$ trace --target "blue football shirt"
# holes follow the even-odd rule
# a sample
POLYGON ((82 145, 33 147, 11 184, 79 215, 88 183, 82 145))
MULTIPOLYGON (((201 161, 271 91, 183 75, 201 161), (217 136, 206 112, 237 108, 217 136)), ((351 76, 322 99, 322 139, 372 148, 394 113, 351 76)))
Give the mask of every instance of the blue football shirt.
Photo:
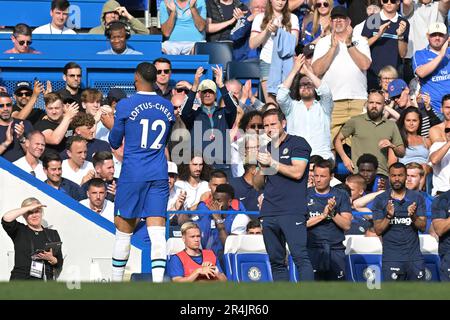
MULTIPOLYGON (((336 214, 340 214, 342 212, 346 212, 351 213, 352 211, 349 196, 343 191, 332 187, 327 194, 320 194, 316 192, 315 188, 308 188, 307 203, 309 217, 311 218, 322 214, 330 198, 335 197, 336 203, 335 210, 336 214)), ((322 244, 328 244, 335 249, 345 249, 345 247, 342 243, 345 239, 344 232, 330 217, 313 226, 308 228, 308 247, 316 247, 322 244)))
POLYGON ((119 182, 141 182, 168 179, 168 174, 167 161, 164 152, 171 127, 175 120, 174 110, 171 102, 157 95, 153 92, 138 92, 138 93, 119 102, 116 108, 114 125, 110 132, 109 139, 112 148, 117 149, 121 144, 125 137, 124 155, 119 182))
MULTIPOLYGON (((300 180, 291 179, 279 173, 272 175, 268 175, 267 178, 264 193, 264 198, 260 214, 262 217, 266 216, 289 215, 297 215, 306 218, 307 212, 306 200, 307 192, 308 166, 307 164, 304 174, 300 180)), ((308 163, 311 151, 311 147, 305 139, 301 137, 292 135, 288 135, 278 148, 274 147, 269 142, 267 149, 273 158, 275 154, 279 154, 279 159, 274 159, 283 164, 292 165, 292 160, 300 160, 308 163)))
MULTIPOLYGON (((449 215, 450 207, 450 191, 448 191, 440 195, 432 201, 432 219, 448 219, 449 215)), ((442 255, 450 253, 450 232, 447 232, 439 238, 439 254, 442 255)))
MULTIPOLYGON (((394 203, 394 216, 391 220, 389 225, 382 236, 383 252, 383 261, 414 261, 422 259, 419 242, 418 231, 408 214, 407 209, 414 201, 417 206, 416 216, 426 216, 426 211, 424 197, 417 191, 407 190, 403 200, 392 199, 394 203)), ((386 208, 390 199, 391 201, 390 192, 385 191, 375 198, 372 211, 374 220, 380 220, 384 218, 387 212, 386 208)))

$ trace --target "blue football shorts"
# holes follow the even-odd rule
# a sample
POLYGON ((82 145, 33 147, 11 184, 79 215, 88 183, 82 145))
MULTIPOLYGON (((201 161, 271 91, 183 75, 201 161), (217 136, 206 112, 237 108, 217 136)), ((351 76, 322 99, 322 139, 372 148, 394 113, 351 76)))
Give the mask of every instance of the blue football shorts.
POLYGON ((118 183, 114 205, 114 215, 127 219, 154 217, 162 217, 166 218, 167 212, 167 206, 169 195, 169 187, 168 180, 156 180, 152 181, 142 182, 118 183))

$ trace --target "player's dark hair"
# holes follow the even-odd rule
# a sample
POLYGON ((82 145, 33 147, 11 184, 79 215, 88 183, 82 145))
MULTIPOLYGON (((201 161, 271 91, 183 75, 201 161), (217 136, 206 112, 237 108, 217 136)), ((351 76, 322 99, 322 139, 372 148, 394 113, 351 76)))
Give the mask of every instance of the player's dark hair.
POLYGON ((49 152, 44 155, 42 160, 42 164, 45 169, 48 169, 48 166, 49 162, 54 161, 62 162, 62 158, 61 157, 58 153, 54 152, 49 152))
POLYGON ((66 145, 66 149, 69 150, 70 150, 73 143, 78 142, 85 142, 87 143, 86 139, 80 136, 71 136, 67 141, 66 145))
POLYGON ((249 229, 258 228, 258 227, 262 228, 262 225, 259 219, 255 218, 252 219, 247 223, 246 230, 248 233, 249 229))
POLYGON ((87 113, 81 112, 79 112, 72 120, 70 127, 75 130, 77 128, 83 126, 87 126, 85 127, 92 128, 95 124, 95 119, 93 115, 87 113))
POLYGON ((441 104, 443 107, 444 102, 448 100, 450 100, 450 93, 448 94, 446 94, 442 97, 441 104))
POLYGON ((328 168, 329 170, 330 175, 332 175, 334 167, 332 162, 328 160, 323 160, 316 162, 314 166, 314 170, 316 168, 328 168))
POLYGON ((324 160, 324 158, 322 156, 318 155, 312 155, 309 160, 309 163, 314 164, 314 165, 319 162, 324 160))
POLYGON ((172 68, 171 61, 169 59, 161 57, 158 58, 153 61, 153 65, 155 65, 157 63, 165 63, 169 64, 170 68, 172 68))
POLYGON ((80 64, 79 66, 76 62, 71 62, 67 63, 64 67, 63 72, 66 76, 68 71, 70 69, 79 69, 81 70, 80 64))
POLYGON ((89 190, 90 187, 104 187, 106 191, 106 185, 104 181, 100 178, 91 178, 87 183, 87 189, 89 190))
POLYGON ((286 118, 284 114, 281 110, 277 109, 272 109, 265 111, 263 114, 263 119, 269 116, 277 115, 279 121, 282 122, 280 121, 286 120, 286 118))
POLYGON ((222 184, 217 186, 215 193, 225 193, 229 195, 230 199, 234 199, 235 194, 232 186, 228 184, 222 184))
POLYGON ((64 10, 68 9, 70 5, 69 1, 65 0, 52 0, 51 5, 51 9, 52 11, 56 9, 64 11, 64 10))
POLYGON ((261 112, 256 110, 252 110, 244 114, 239 123, 239 129, 245 131, 245 130, 249 123, 254 117, 259 116, 262 118, 262 114, 261 112))
MULTIPOLYGON (((188 181, 190 176, 190 169, 189 165, 193 158, 198 157, 202 158, 203 160, 202 154, 202 153, 198 151, 194 151, 191 155, 189 163, 184 163, 178 164, 178 169, 179 173, 178 176, 178 180, 184 181, 188 181)), ((212 170, 211 166, 207 164, 203 161, 203 167, 202 171, 200 175, 200 179, 204 181, 209 181, 210 175, 210 173, 212 170)))
POLYGON ((400 162, 396 162, 392 164, 389 167, 389 173, 391 169, 391 168, 396 169, 402 169, 400 168, 404 169, 404 170, 406 174, 406 165, 400 162))
POLYGON ((13 34, 15 37, 19 35, 30 36, 32 35, 32 30, 27 24, 23 23, 18 23, 20 24, 15 25, 13 29, 13 34))
POLYGON ((135 72, 145 81, 150 84, 156 81, 156 76, 157 72, 156 68, 153 64, 146 62, 142 62, 136 67, 136 71, 135 72))
POLYGON ((94 167, 98 165, 102 165, 106 160, 113 160, 113 156, 111 152, 107 151, 99 151, 94 154, 92 159, 94 160, 92 162, 94 167))
POLYGON ((361 166, 359 165, 365 163, 370 163, 374 165, 375 170, 379 169, 378 168, 378 159, 374 155, 367 153, 363 153, 358 159, 356 165, 357 163, 357 167, 361 166))
POLYGON ((209 181, 210 181, 214 178, 225 178, 228 182, 228 178, 226 174, 223 170, 218 169, 214 169, 210 174, 210 178, 209 181))

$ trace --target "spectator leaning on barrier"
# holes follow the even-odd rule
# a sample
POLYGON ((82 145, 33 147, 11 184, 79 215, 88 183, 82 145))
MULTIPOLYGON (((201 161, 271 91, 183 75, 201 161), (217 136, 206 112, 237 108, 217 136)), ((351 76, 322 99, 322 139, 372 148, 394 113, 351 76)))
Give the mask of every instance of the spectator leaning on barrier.
POLYGON ((362 153, 370 153, 376 156, 378 160, 378 173, 387 175, 388 157, 388 149, 391 148, 397 157, 402 157, 405 153, 405 148, 397 125, 392 121, 383 119, 384 99, 383 91, 373 91, 369 93, 367 105, 367 113, 353 117, 346 122, 334 140, 335 149, 338 152, 346 167, 351 172, 353 172, 357 160, 362 153), (348 157, 343 148, 343 140, 352 135, 352 142, 351 159, 348 157))
MULTIPOLYGON (((45 113, 42 109, 38 108, 33 108, 40 94, 44 92, 44 87, 37 79, 34 83, 34 89, 32 89, 30 83, 25 81, 18 82, 15 87, 14 96, 15 103, 13 106, 12 117, 18 119, 24 120, 28 120, 33 125, 43 117, 45 113)), ((47 86, 48 89, 48 83, 47 86)))
POLYGON ((446 282, 450 281, 450 214, 448 210, 450 206, 450 190, 438 196, 433 202, 432 207, 432 224, 436 233, 439 237, 439 246, 438 250, 440 258, 441 263, 440 268, 440 280, 446 282))
POLYGON ((22 203, 21 208, 11 210, 4 214, 2 218, 2 226, 14 243, 14 267, 11 273, 10 280, 56 280, 63 266, 63 256, 61 250, 61 240, 57 230, 46 228, 42 226, 43 207, 47 207, 35 198, 27 198, 22 203), (53 248, 47 248, 47 245, 53 242, 59 242, 59 246, 54 253, 53 248), (16 220, 21 216, 25 218, 26 224, 21 223, 16 220))
POLYGON ((378 80, 377 75, 381 68, 389 64, 399 70, 402 64, 402 59, 406 56, 409 36, 409 22, 397 13, 400 4, 400 0, 381 0, 382 9, 381 12, 372 16, 371 18, 367 19, 361 35, 366 38, 371 49, 372 63, 368 71, 367 77, 369 90, 378 88, 378 80))
POLYGON ((320 78, 326 83, 331 90, 334 102, 334 106, 331 121, 331 140, 335 137, 344 123, 353 116, 361 114, 367 98, 367 84, 366 71, 369 67, 371 63, 370 49, 366 40, 361 37, 352 37, 352 29, 350 25, 350 20, 346 9, 342 7, 334 7, 331 13, 331 27, 332 33, 319 40, 315 48, 312 63, 314 74, 320 78))
POLYGON ((192 222, 187 222, 181 226, 181 230, 182 238, 186 248, 170 258, 168 266, 169 274, 173 282, 215 281, 226 281, 227 279, 221 268, 216 256, 212 250, 200 248, 201 242, 201 231, 198 225, 192 222))
POLYGON ((13 106, 11 97, 6 92, 0 92, 0 155, 8 161, 13 162, 25 155, 24 150, 26 140, 25 136, 33 129, 31 124, 26 120, 19 120, 13 119, 11 115, 13 106))
POLYGON ((51 18, 51 22, 45 25, 38 27, 34 29, 33 34, 76 34, 76 32, 70 28, 65 25, 68 19, 70 3, 66 0, 52 0, 50 14, 51 18))
POLYGON ((319 155, 326 159, 335 159, 331 151, 331 139, 330 132, 331 116, 333 109, 333 102, 331 92, 327 84, 314 75, 312 68, 306 61, 305 56, 301 55, 295 58, 294 67, 288 76, 280 86, 277 95, 277 101, 287 120, 287 132, 292 135, 302 136, 306 139, 312 148, 311 155, 319 155))
POLYGON ((192 53, 195 42, 205 41, 206 17, 207 13, 205 0, 166 0, 160 2, 159 12, 159 16, 161 27, 161 31, 166 40, 162 44, 162 53, 172 55, 187 55, 192 53))
POLYGON ((108 40, 110 44, 110 49, 98 52, 96 54, 121 55, 143 55, 143 53, 135 50, 127 46, 127 40, 130 38, 131 34, 129 26, 125 23, 120 21, 113 21, 105 26, 105 35, 108 40))
POLYGON ((391 189, 382 193, 375 198, 373 206, 374 227, 377 235, 382 237, 382 267, 383 277, 385 281, 396 281, 407 280, 418 281, 425 280, 425 263, 420 249, 418 231, 424 231, 426 226, 426 211, 424 199, 419 192, 406 189, 405 185, 406 179, 406 165, 396 162, 389 167, 389 177, 391 189))
POLYGON ((223 73, 221 66, 212 67, 215 77, 216 83, 209 79, 203 80, 199 85, 200 79, 204 72, 203 67, 199 67, 196 71, 193 86, 183 107, 181 117, 191 134, 191 143, 194 147, 193 150, 201 149, 203 152, 210 144, 215 147, 210 149, 209 154, 203 154, 204 159, 208 164, 212 164, 214 168, 225 170, 228 176, 231 176, 231 170, 229 158, 229 139, 227 139, 228 131, 234 124, 237 112, 237 107, 231 95, 227 90, 223 82, 223 73), (225 108, 219 108, 216 102, 217 92, 218 87, 225 102, 225 108), (200 91, 201 106, 194 108, 194 101, 196 97, 197 91, 200 91), (195 131, 195 127, 200 127, 200 131, 194 135, 195 131))
POLYGON ((432 23, 428 28, 427 36, 429 45, 425 48, 415 52, 413 60, 413 67, 415 74, 420 78, 421 90, 422 94, 429 94, 431 99, 431 104, 436 114, 440 114, 439 104, 443 96, 450 93, 450 57, 449 38, 446 25, 442 23, 432 23))
POLYGON ((43 168, 47 178, 44 182, 52 187, 64 193, 75 200, 80 201, 86 197, 86 193, 81 189, 79 185, 68 179, 62 178, 62 161, 61 157, 56 153, 52 152, 44 155, 42 162, 43 168))
POLYGON ((104 3, 100 19, 100 25, 93 28, 89 30, 90 34, 105 34, 105 26, 111 22, 116 21, 122 21, 126 23, 130 26, 130 30, 131 34, 141 34, 145 35, 149 34, 149 30, 145 26, 144 24, 130 14, 125 7, 120 5, 120 3, 114 0, 109 0, 104 3))
POLYGON ((13 164, 42 181, 45 181, 47 177, 46 176, 43 170, 42 162, 41 162, 40 158, 44 152, 45 148, 45 137, 40 131, 36 130, 29 133, 25 142, 25 156, 13 162, 13 164))
POLYGON ((237 15, 237 21, 230 34, 230 38, 233 42, 233 61, 259 60, 259 51, 256 49, 251 49, 249 46, 249 40, 251 33, 252 23, 256 15, 260 14, 265 12, 266 5, 268 0, 251 0, 249 3, 249 11, 243 12, 242 10, 236 11, 237 15))
POLYGON ((106 199, 107 190, 105 182, 100 178, 93 178, 87 182, 87 192, 86 190, 87 199, 80 201, 80 203, 103 217, 113 223, 114 223, 114 203, 106 199))
POLYGON ((308 232, 308 249, 309 255, 314 271, 315 280, 323 280, 340 281, 345 280, 345 247, 343 244, 345 237, 344 232, 350 229, 352 218, 352 210, 349 196, 345 191, 336 188, 330 187, 330 182, 333 176, 333 164, 328 160, 324 160, 315 164, 314 169, 314 187, 308 189, 307 203, 309 218, 307 222, 308 232))
POLYGON ((4 52, 4 53, 9 54, 21 54, 25 53, 30 54, 40 54, 42 53, 36 50, 31 47, 32 41, 32 30, 28 25, 23 23, 18 23, 14 28, 11 37, 14 47, 4 52))

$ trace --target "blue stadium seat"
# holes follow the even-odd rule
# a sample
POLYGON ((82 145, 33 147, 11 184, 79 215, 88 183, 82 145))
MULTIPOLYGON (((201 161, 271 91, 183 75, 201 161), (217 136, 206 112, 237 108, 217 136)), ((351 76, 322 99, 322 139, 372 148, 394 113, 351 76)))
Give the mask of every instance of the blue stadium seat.
POLYGON ((299 274, 298 269, 293 261, 292 257, 289 253, 288 260, 289 278, 290 282, 298 282, 299 276, 299 274))
POLYGON ((355 282, 364 282, 375 274, 381 275, 382 247, 381 243, 378 237, 367 237, 358 235, 356 236, 349 236, 346 245, 346 275, 347 280, 355 282))
POLYGON ((217 64, 221 64, 225 69, 228 62, 232 60, 232 42, 228 41, 226 42, 199 42, 195 43, 194 48, 194 54, 197 55, 201 54, 205 55, 209 55, 209 63, 214 65, 217 64))
POLYGON ((268 255, 265 249, 263 237, 259 235, 230 235, 227 239, 224 252, 225 264, 225 270, 228 280, 240 282, 263 282, 272 281, 271 269, 268 255))
POLYGON ((438 242, 435 238, 430 235, 419 235, 420 244, 420 248, 424 258, 425 262, 426 273, 425 275, 427 281, 440 281, 439 267, 440 265, 440 258, 438 254, 438 242))

